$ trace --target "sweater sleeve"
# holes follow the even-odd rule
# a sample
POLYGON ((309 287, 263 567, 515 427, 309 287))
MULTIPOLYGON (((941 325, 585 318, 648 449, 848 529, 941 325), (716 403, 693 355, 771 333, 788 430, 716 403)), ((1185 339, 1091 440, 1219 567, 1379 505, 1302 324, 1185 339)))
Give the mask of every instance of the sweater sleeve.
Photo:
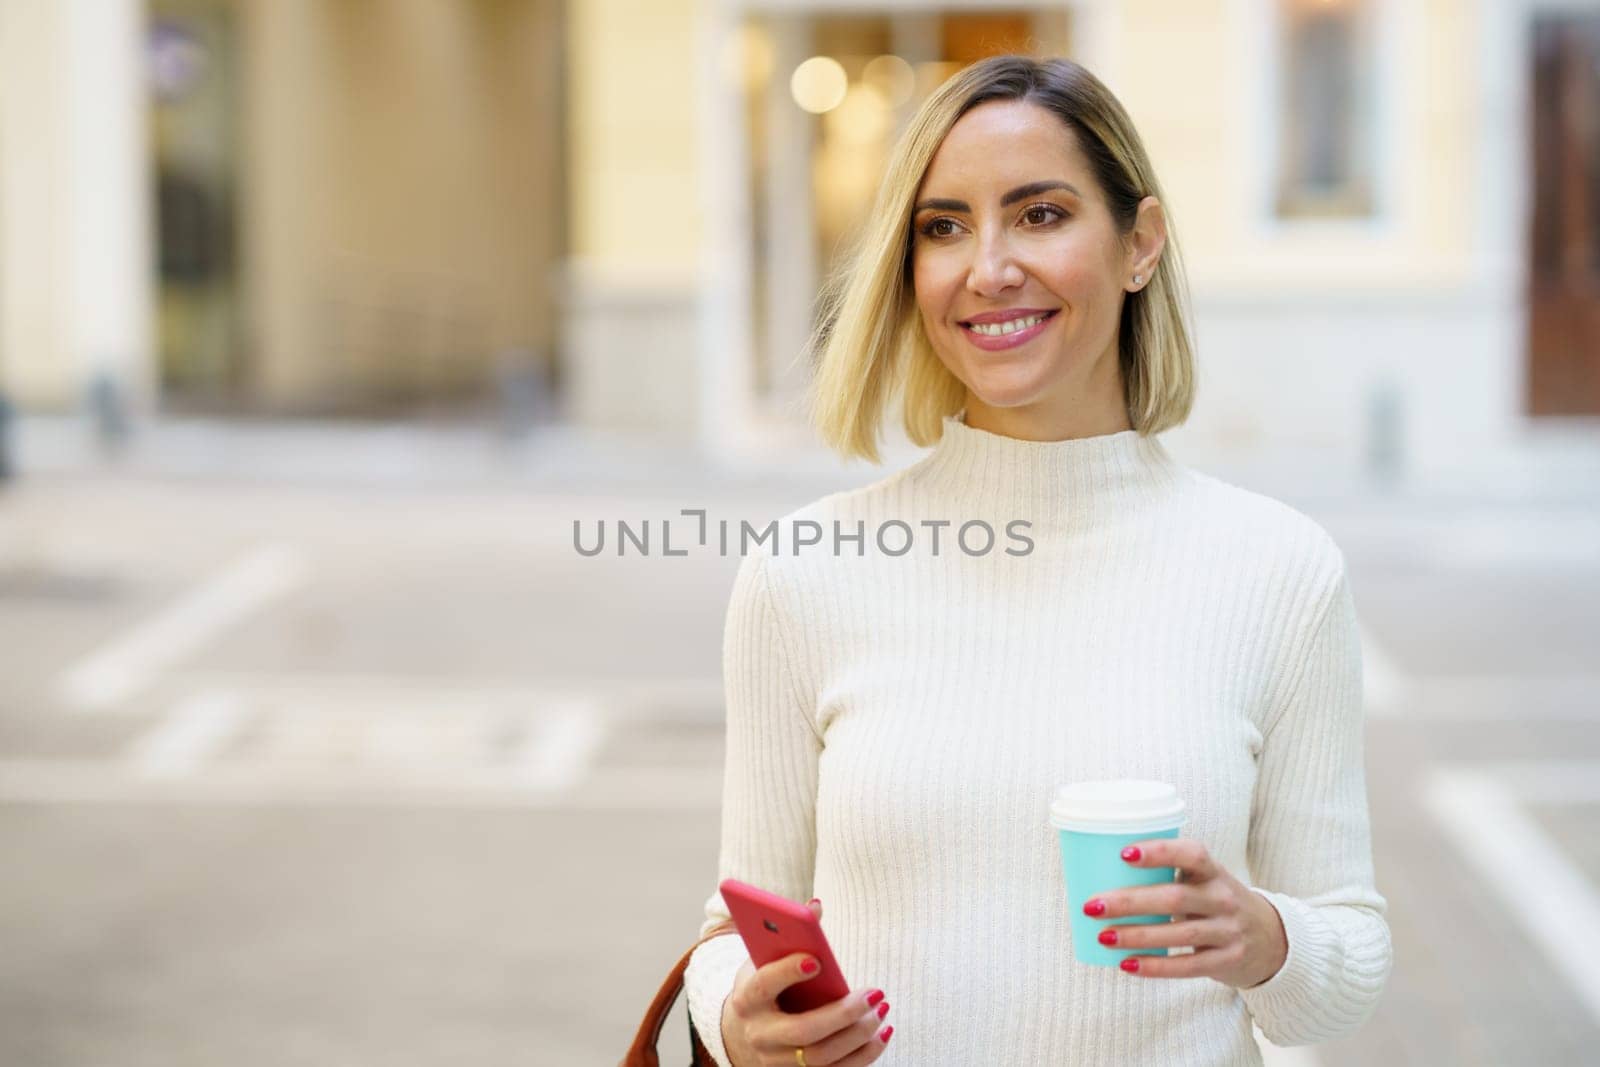
POLYGON ((1319 599, 1320 613, 1300 651, 1293 653, 1263 738, 1248 839, 1248 859, 1254 888, 1277 908, 1287 937, 1288 953, 1278 972, 1261 984, 1239 991, 1264 1035, 1277 1045, 1311 1044, 1350 1034, 1372 1015, 1393 961, 1385 900, 1375 889, 1363 761, 1363 692, 1360 642, 1353 596, 1340 555, 1332 588, 1319 599))
MULTIPOLYGON (((776 594, 770 559, 757 553, 743 558, 734 582, 722 640, 726 716, 719 879, 735 878, 791 899, 804 901, 811 896, 815 854, 814 815, 821 739, 814 722, 814 698, 795 662, 795 652, 781 599, 776 594)), ((731 1067, 722 1039, 720 1019, 737 972, 749 958, 741 937, 724 934, 696 948, 684 975, 690 1017, 707 1050, 721 1067, 731 1067)), ((707 898, 701 934, 731 916, 719 890, 707 898)))

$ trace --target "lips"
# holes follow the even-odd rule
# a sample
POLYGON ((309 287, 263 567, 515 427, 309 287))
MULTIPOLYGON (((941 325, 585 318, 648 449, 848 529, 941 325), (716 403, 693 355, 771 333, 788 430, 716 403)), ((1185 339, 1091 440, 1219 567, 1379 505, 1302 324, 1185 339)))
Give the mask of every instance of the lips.
POLYGON ((960 325, 985 324, 985 325, 1000 324, 1019 318, 1023 318, 1043 314, 1052 314, 1059 309, 1047 308, 1013 308, 981 313, 964 320, 958 320, 960 325))
POLYGON ((1020 315, 1015 315, 989 320, 984 319, 970 320, 962 324, 963 328, 980 335, 992 337, 1005 336, 1037 325, 1053 316, 1055 311, 1042 310, 1020 315))
POLYGON ((995 351, 1013 348, 1024 344, 1041 333, 1057 315, 1055 310, 1019 315, 1008 315, 1004 322, 1031 321, 1030 325, 1012 329, 1008 332, 995 332, 1000 326, 980 323, 990 332, 982 332, 972 324, 962 323, 961 328, 962 335, 975 346, 986 351, 995 351))

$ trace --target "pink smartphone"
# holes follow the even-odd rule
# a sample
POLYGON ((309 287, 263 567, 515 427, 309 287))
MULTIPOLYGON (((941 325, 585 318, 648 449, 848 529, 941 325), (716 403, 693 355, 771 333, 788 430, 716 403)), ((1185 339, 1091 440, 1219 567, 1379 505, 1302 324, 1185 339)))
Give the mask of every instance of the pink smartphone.
POLYGON ((819 973, 784 989, 777 998, 778 1007, 789 1013, 805 1012, 831 1003, 849 994, 849 988, 835 960, 819 922, 807 906, 731 878, 721 881, 719 888, 755 967, 760 967, 795 953, 804 952, 816 958, 822 964, 819 973))

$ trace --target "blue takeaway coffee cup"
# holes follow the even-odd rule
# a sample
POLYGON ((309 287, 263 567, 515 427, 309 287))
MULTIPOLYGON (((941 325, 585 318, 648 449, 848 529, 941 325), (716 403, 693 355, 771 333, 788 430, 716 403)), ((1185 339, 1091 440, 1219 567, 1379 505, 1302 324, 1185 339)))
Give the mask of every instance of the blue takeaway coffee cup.
POLYGON ((1159 781, 1129 780, 1076 782, 1058 787, 1050 808, 1050 823, 1058 830, 1069 911, 1074 956, 1081 963, 1115 967, 1128 955, 1167 955, 1166 948, 1135 950, 1109 948, 1099 943, 1098 934, 1109 925, 1168 922, 1171 916, 1161 915, 1098 919, 1084 914, 1083 906, 1090 898, 1114 889, 1174 881, 1175 871, 1172 867, 1151 868, 1135 867, 1122 860, 1121 849, 1141 840, 1177 837, 1185 819, 1185 804, 1173 786, 1159 781))

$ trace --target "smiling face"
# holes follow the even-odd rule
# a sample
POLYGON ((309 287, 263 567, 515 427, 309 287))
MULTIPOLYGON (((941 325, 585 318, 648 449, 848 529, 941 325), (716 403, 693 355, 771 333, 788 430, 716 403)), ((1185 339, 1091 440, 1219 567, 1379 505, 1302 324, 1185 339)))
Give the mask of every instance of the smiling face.
POLYGON ((1054 114, 1030 102, 1007 100, 984 103, 965 114, 944 138, 918 189, 912 221, 912 265, 914 288, 924 331, 943 365, 967 386, 967 424, 1012 436, 1043 441, 1088 436, 1130 429, 1118 353, 1118 330, 1124 295, 1147 285, 1165 237, 1160 206, 1152 196, 1142 200, 1134 233, 1119 238, 1106 200, 1071 130, 1054 114))

